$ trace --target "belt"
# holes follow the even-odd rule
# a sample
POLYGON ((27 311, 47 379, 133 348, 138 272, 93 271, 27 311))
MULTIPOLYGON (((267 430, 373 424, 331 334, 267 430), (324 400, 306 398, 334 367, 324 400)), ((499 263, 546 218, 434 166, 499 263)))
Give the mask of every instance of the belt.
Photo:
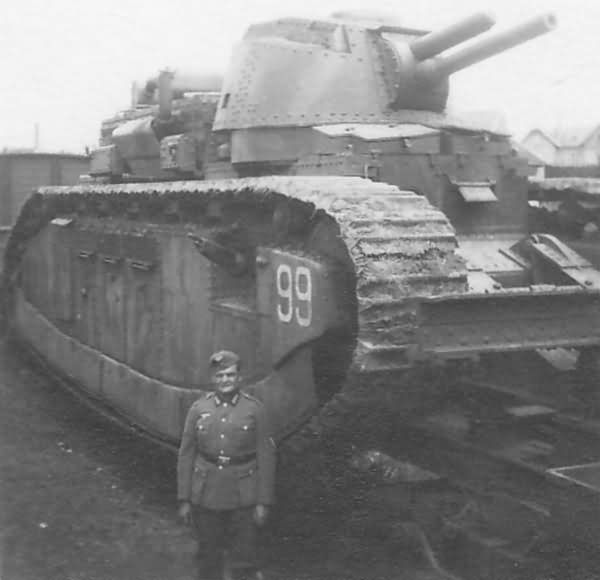
POLYGON ((233 465, 239 465, 250 462, 256 458, 256 453, 233 457, 221 455, 217 456, 202 455, 203 459, 212 464, 222 467, 233 465))

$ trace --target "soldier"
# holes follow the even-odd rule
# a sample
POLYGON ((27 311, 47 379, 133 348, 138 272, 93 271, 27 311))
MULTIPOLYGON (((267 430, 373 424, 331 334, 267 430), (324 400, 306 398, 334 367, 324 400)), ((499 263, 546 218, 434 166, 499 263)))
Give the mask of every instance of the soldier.
POLYGON ((210 357, 211 378, 215 391, 206 394, 193 404, 187 415, 178 456, 178 485, 179 515, 186 524, 193 523, 198 539, 198 555, 201 580, 219 580, 222 574, 224 549, 228 552, 233 580, 249 580, 260 576, 257 553, 257 527, 264 524, 274 497, 275 447, 270 435, 263 404, 241 390, 240 359, 234 352, 220 351, 210 357))

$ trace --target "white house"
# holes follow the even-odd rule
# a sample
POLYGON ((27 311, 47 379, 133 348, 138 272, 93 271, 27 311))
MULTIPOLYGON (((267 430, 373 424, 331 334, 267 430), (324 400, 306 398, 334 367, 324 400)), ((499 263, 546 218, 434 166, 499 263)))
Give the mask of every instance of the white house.
POLYGON ((546 163, 533 153, 522 144, 515 141, 512 141, 513 148, 518 155, 527 159, 530 172, 530 177, 537 179, 541 179, 545 178, 546 163))
POLYGON ((531 152, 549 166, 558 167, 583 167, 596 166, 600 164, 600 123, 594 126, 582 127, 558 128, 547 130, 538 128, 531 130, 521 142, 524 148, 531 152))

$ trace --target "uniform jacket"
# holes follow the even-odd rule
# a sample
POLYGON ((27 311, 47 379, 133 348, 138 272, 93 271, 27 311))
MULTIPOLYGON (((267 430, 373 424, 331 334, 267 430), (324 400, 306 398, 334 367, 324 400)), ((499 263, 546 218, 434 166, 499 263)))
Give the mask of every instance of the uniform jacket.
POLYGON ((190 409, 186 419, 179 451, 177 472, 178 482, 178 498, 214 510, 234 509, 259 504, 267 505, 273 503, 274 495, 275 457, 275 446, 271 438, 265 410, 261 402, 241 391, 229 402, 222 400, 217 393, 208 393, 194 403, 190 409), (232 458, 231 465, 217 465, 213 462, 219 456, 232 458), (242 463, 237 463, 236 458, 245 459, 242 463))

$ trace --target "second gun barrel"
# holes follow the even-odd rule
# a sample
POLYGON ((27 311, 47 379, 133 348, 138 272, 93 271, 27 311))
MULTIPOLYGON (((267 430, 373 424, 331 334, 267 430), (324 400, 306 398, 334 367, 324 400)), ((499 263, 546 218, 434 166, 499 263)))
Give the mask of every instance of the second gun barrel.
POLYGON ((460 49, 449 55, 423 61, 417 65, 417 75, 423 80, 435 81, 490 57, 550 31, 556 26, 556 19, 552 13, 546 13, 533 18, 502 32, 489 34, 482 38, 475 41, 470 45, 460 49))
POLYGON ((494 19, 489 13, 483 12, 479 12, 468 17, 450 26, 440 30, 433 31, 411 42, 410 47, 411 51, 416 59, 420 61, 436 55, 447 49, 473 37, 489 29, 495 23, 494 19))

